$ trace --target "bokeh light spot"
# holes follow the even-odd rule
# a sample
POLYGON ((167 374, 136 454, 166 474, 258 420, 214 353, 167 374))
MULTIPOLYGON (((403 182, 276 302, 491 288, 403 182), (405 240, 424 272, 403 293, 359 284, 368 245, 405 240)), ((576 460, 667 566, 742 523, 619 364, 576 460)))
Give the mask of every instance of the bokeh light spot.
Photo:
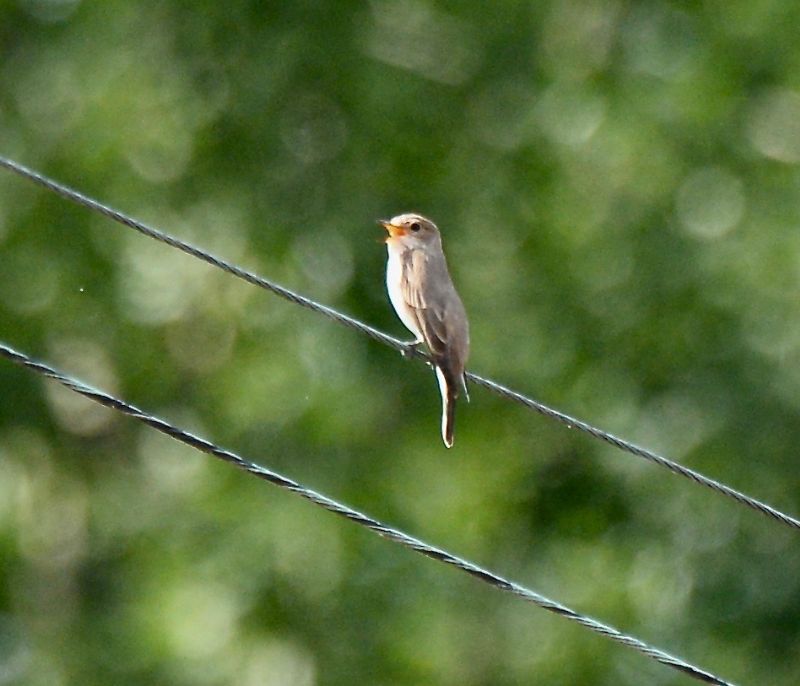
POLYGON ((246 660, 242 681, 244 686, 313 686, 316 682, 316 667, 312 656, 304 649, 294 642, 283 639, 271 639, 252 651, 246 660))
POLYGON ((543 130, 555 142, 571 147, 578 147, 588 141, 601 125, 605 117, 606 104, 604 99, 584 86, 572 84, 556 84, 546 91, 537 107, 538 116, 543 130))
POLYGON ((347 140, 347 124, 341 109, 331 100, 319 95, 306 95, 298 98, 283 112, 280 129, 283 143, 293 156, 303 164, 311 164, 333 158, 341 151, 347 140))
POLYGON ((476 69, 480 60, 479 51, 470 26, 463 20, 434 9, 429 3, 418 0, 392 0, 373 2, 373 29, 368 39, 366 51, 375 59, 412 72, 429 79, 453 85, 463 83, 476 69))
POLYGON ((746 205, 742 181, 724 168, 710 167, 697 170, 688 175, 679 188, 676 200, 676 212, 682 226, 691 234, 699 238, 711 240, 722 237, 739 223, 743 215, 746 205))
MULTIPOLYGON (((105 391, 115 394, 119 386, 117 373, 112 362, 102 347, 87 338, 54 339, 49 346, 51 359, 60 367, 105 391)), ((46 384, 46 395, 55 419, 63 429, 72 433, 85 436, 97 435, 107 429, 117 418, 116 413, 60 385, 46 384)))
POLYGON ((183 585, 169 586, 161 604, 162 616, 168 639, 173 649, 179 654, 188 658, 205 658, 224 649, 234 637, 239 614, 239 609, 234 596, 229 590, 218 584, 187 579, 183 585))
POLYGON ((56 51, 48 51, 33 55, 22 52, 16 55, 5 64, 4 75, 12 89, 19 110, 26 124, 40 134, 48 138, 58 138, 64 136, 82 117, 85 105, 85 95, 73 64, 56 51))
POLYGON ((748 130, 750 142, 757 151, 766 157, 783 162, 792 163, 800 162, 800 93, 785 89, 777 89, 768 92, 757 101, 752 110, 748 130))
POLYGON ((675 79, 687 70, 695 58, 697 41, 692 19, 689 14, 673 9, 664 9, 664 6, 641 5, 634 9, 627 18, 623 32, 623 41, 628 61, 633 70, 667 80, 675 79))
POLYGON ((329 300, 340 294, 349 284, 352 278, 354 265, 351 244, 343 238, 341 234, 326 227, 320 232, 310 232, 299 235, 294 242, 293 253, 298 266, 304 275, 324 292, 329 300))

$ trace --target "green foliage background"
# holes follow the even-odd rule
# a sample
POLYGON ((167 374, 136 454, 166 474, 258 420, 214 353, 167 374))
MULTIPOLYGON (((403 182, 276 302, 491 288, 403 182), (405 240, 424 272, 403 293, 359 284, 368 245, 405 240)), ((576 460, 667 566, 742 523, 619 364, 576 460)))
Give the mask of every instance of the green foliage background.
MULTIPOLYGON (((679 2, 580 1, 166 2, 0 1, 0 152, 254 271, 403 337, 383 289, 384 252, 375 218, 415 209, 437 220, 472 326, 472 369, 658 451, 794 514, 800 512, 797 446, 800 442, 800 4, 778 0, 679 2)), ((459 410, 455 449, 440 444, 436 382, 425 367, 4 173, 0 175, 0 339, 311 486, 742 684, 794 685, 800 681, 800 539, 796 533, 693 485, 478 390, 459 410)), ((0 373, 0 684, 377 684, 686 684, 690 679, 400 548, 50 385, 4 362, 0 373)))

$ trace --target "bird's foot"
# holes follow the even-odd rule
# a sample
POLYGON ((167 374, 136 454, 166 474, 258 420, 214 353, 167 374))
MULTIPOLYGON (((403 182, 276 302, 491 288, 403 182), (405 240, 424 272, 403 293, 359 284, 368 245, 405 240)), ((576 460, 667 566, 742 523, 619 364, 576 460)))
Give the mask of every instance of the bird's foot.
POLYGON ((408 343, 405 343, 403 347, 400 352, 403 357, 409 359, 415 357, 419 351, 419 348, 423 341, 412 341, 408 343))

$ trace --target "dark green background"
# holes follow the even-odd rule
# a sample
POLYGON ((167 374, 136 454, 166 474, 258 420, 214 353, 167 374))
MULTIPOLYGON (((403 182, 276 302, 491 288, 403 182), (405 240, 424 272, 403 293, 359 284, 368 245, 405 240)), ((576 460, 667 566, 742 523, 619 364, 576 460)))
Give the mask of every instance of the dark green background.
MULTIPOLYGON (((383 291, 384 250, 375 218, 415 209, 436 220, 473 327, 470 368, 669 456, 792 513, 800 512, 798 449, 800 442, 800 4, 778 0, 683 2, 384 2, 64 2, 0 1, 0 153, 296 290, 405 338, 383 291)), ((0 173, 0 339, 308 485, 742 684, 796 685, 800 680, 800 534, 655 467, 588 439, 479 389, 459 411, 454 450, 440 444, 437 385, 425 366, 4 173, 0 173)), ((30 372, 2 362, 0 382, 0 684, 416 685, 421 684, 689 684, 690 679, 421 557, 40 380, 30 372)))

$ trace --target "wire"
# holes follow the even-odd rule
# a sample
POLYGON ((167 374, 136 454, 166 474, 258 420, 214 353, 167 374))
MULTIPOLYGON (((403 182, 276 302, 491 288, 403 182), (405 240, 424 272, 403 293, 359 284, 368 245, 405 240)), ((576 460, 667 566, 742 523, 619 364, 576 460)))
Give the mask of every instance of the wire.
MULTIPOLYGON (((324 315, 333 320, 401 352, 408 357, 415 357, 430 362, 429 355, 362 322, 222 259, 139 221, 46 177, 10 159, 0 156, 0 166, 28 179, 69 200, 110 218, 149 237, 167 244, 252 284, 260 287, 296 304, 324 315)), ((782 512, 765 503, 647 449, 625 440, 483 377, 467 371, 467 379, 499 395, 569 427, 578 430, 628 453, 642 458, 667 469, 673 473, 689 479, 790 527, 800 530, 800 520, 782 512)))
POLYGON ((700 681, 721 686, 733 686, 731 683, 597 620, 583 614, 466 560, 387 525, 280 474, 245 459, 234 453, 200 437, 185 431, 120 399, 88 385, 22 353, 0 342, 0 355, 17 364, 30 369, 102 405, 134 418, 176 440, 231 464, 246 472, 293 493, 325 509, 371 530, 379 535, 425 556, 454 567, 498 589, 512 594, 630 648, 662 664, 682 672, 700 681))

